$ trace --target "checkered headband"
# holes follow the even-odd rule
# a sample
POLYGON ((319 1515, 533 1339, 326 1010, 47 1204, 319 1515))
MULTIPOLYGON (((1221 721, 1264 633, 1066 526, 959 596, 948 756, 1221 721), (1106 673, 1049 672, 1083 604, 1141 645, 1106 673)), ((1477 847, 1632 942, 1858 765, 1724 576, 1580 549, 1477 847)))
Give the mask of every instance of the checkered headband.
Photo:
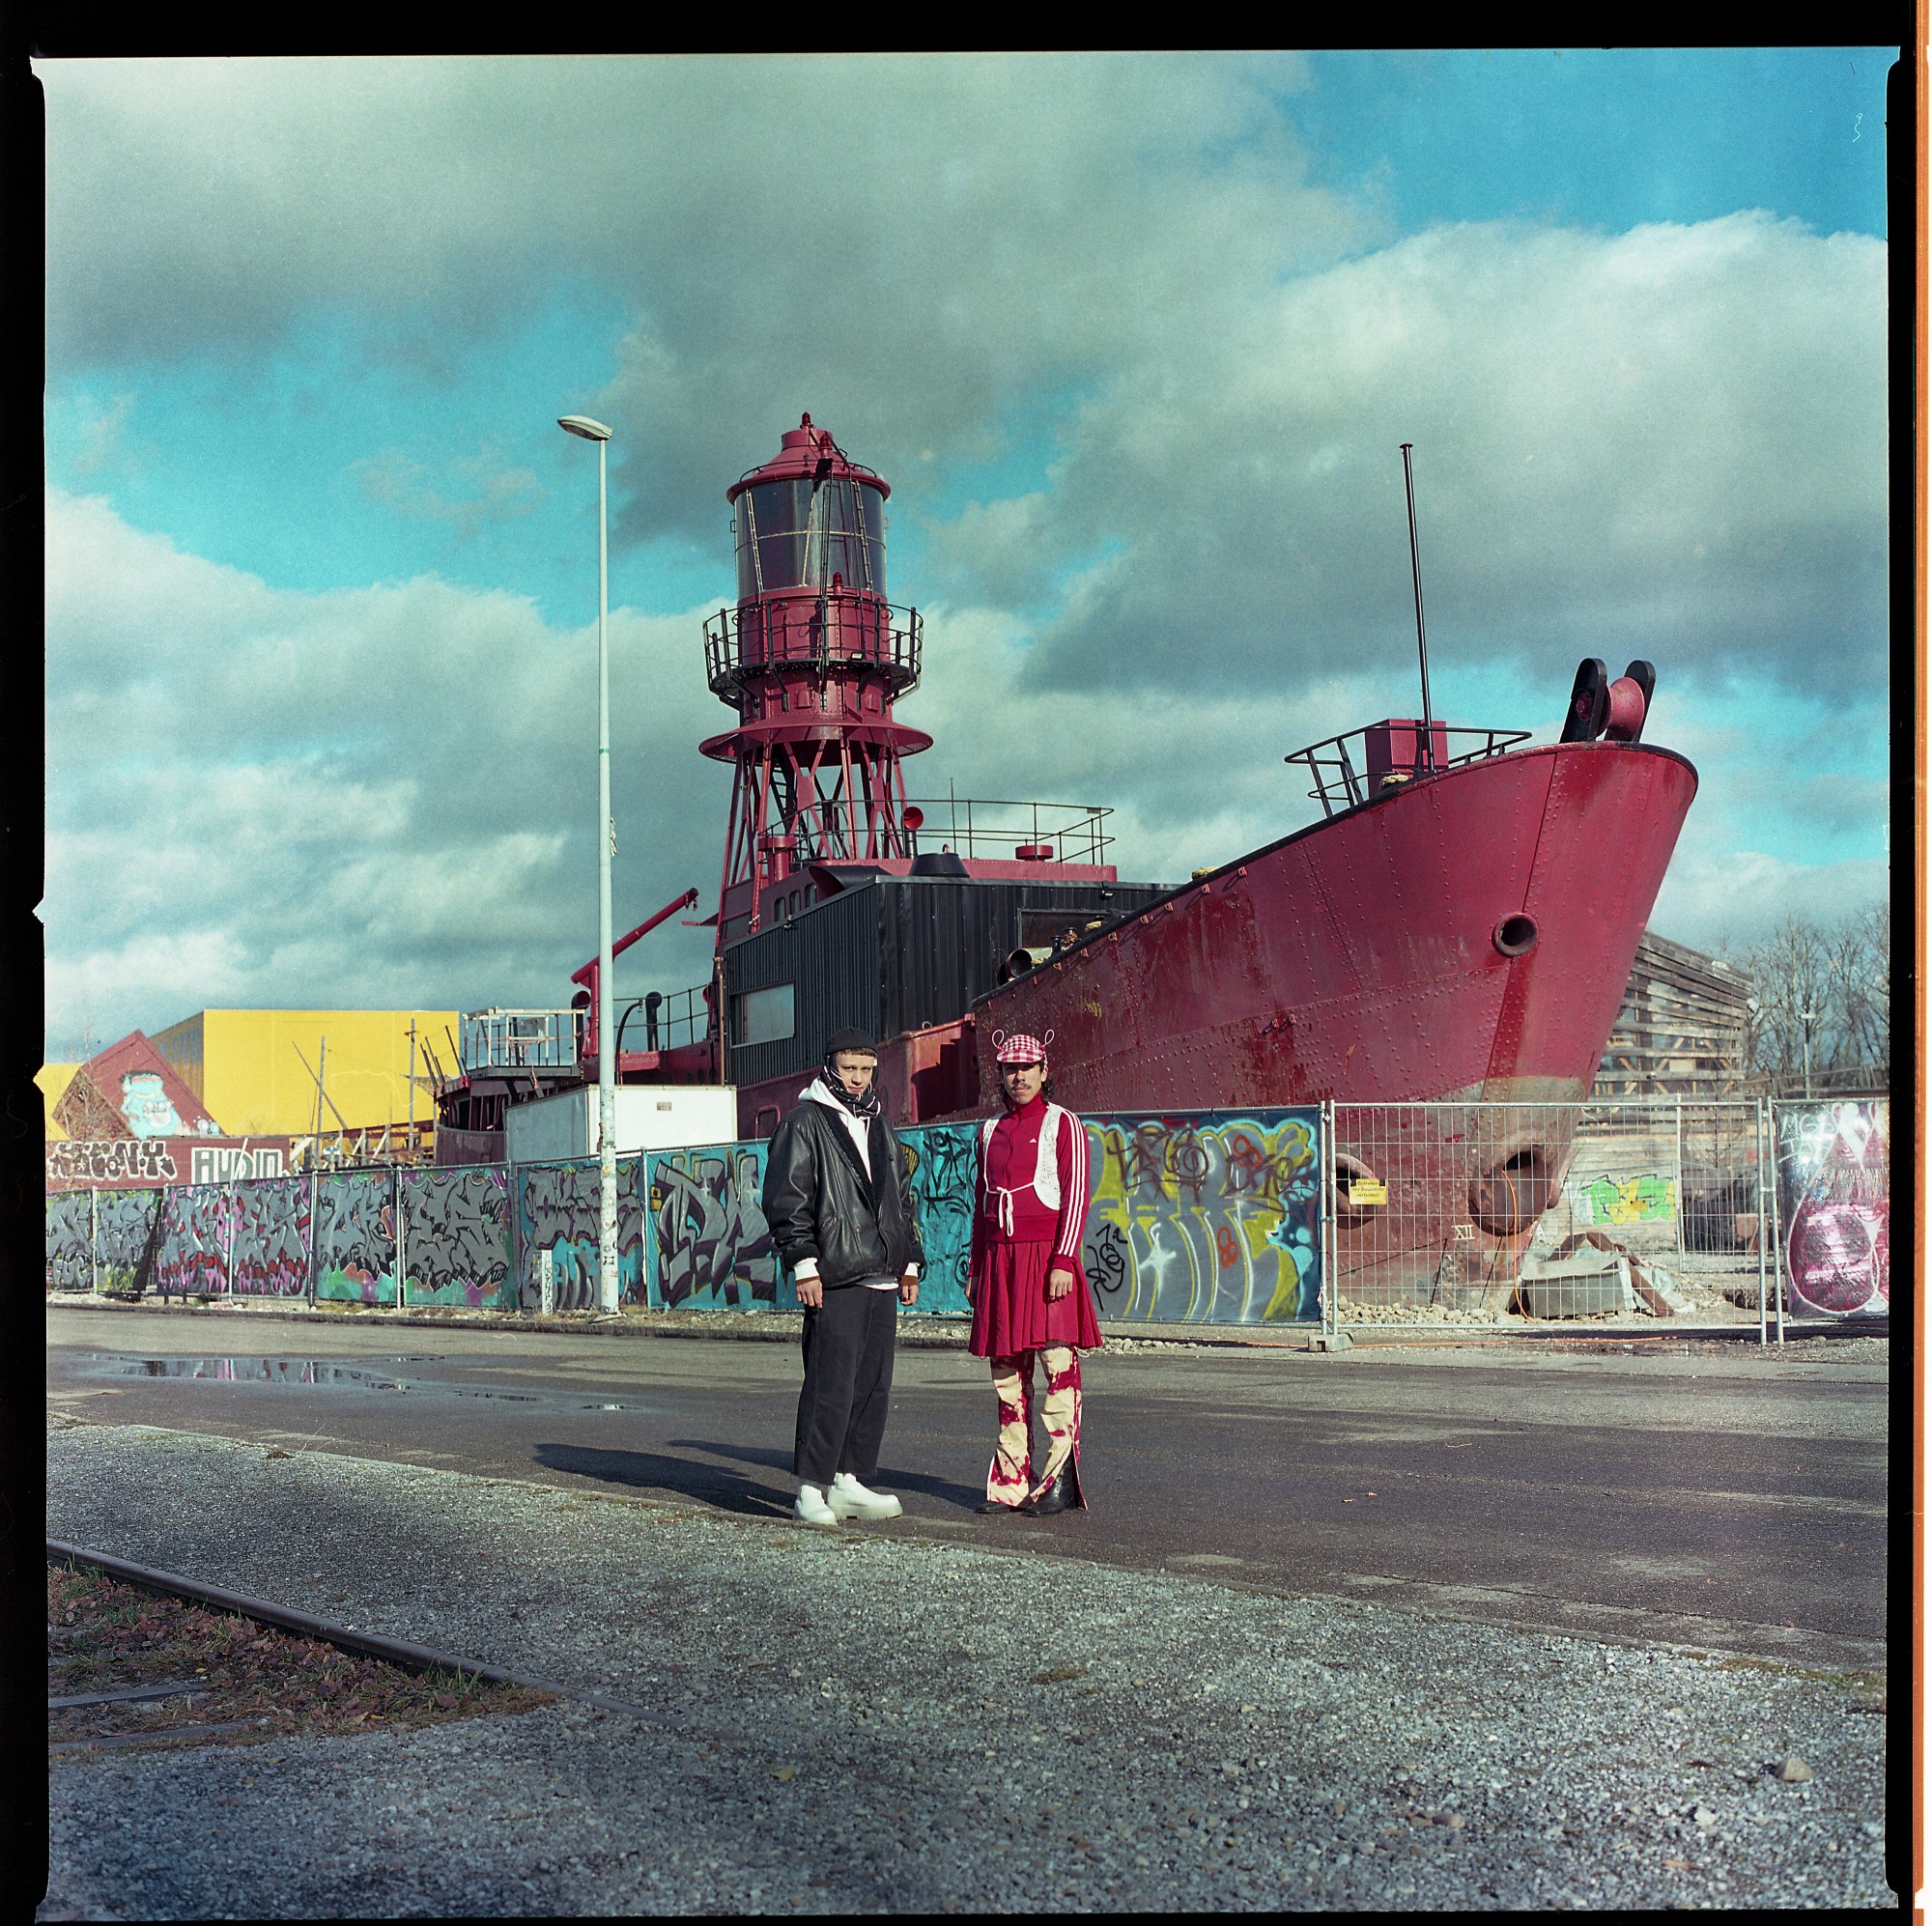
POLYGON ((995 1031, 996 1061, 1001 1063, 1030 1063, 1044 1061, 1046 1054, 1046 1045, 1052 1041, 1055 1033, 1048 1029, 1043 1039, 1025 1034, 995 1031))

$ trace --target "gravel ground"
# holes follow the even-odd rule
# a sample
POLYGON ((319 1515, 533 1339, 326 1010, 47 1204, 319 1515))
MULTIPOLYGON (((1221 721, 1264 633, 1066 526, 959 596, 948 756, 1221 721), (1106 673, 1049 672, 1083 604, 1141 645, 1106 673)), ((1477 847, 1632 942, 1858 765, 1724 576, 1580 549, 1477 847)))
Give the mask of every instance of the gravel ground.
POLYGON ((418 1730, 54 1762, 48 1918, 393 1916, 830 1912, 1896 1905, 1883 1865, 1885 1727, 1871 1682, 1450 1622, 1350 1602, 1251 1595, 1201 1581, 895 1538, 894 1526, 812 1529, 311 1452, 270 1460, 260 1446, 212 1436, 57 1420, 48 1431, 49 1534, 625 1701, 639 1716, 575 1703, 418 1730), (1812 1776, 1785 1783, 1773 1768, 1796 1754, 1812 1776))

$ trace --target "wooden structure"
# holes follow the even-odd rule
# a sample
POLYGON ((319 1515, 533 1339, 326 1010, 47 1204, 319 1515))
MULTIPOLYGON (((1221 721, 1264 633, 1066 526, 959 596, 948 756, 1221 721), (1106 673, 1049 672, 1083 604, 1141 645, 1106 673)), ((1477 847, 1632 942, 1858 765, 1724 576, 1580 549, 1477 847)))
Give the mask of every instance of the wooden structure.
POLYGON ((1621 1007, 1592 1088, 1594 1097, 1674 1095, 1707 1097, 1743 1095, 1755 1089, 1747 1074, 1751 978, 1729 964, 1646 930, 1639 942, 1621 1007))

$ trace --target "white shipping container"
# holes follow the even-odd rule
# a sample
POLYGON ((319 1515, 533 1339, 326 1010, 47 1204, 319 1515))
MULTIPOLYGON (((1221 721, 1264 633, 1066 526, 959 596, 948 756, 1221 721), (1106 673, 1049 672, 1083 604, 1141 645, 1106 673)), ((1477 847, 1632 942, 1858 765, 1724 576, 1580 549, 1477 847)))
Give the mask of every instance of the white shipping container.
MULTIPOLYGON (((730 1143, 737 1137, 736 1086, 625 1085, 615 1089, 614 1142, 619 1153, 730 1143)), ((599 1093, 594 1084, 510 1107, 505 1116, 506 1155, 511 1164, 594 1157, 599 1093)))

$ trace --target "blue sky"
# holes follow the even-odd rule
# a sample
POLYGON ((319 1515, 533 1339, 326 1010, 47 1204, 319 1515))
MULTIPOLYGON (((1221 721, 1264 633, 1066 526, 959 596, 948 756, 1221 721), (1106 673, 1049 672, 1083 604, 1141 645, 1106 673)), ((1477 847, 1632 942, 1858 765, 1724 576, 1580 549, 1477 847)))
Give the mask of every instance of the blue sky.
MULTIPOLYGON (((40 63, 48 117, 48 1053, 214 1005, 550 1005, 594 943, 595 452, 554 427, 576 410, 611 421, 613 692, 620 927, 690 884, 716 892, 726 779, 694 746, 728 719, 703 687, 698 621, 733 594, 725 488, 808 410, 892 482, 891 590, 927 615, 927 676, 899 713, 936 737, 909 788, 1112 804, 1123 874, 1170 881, 1306 820, 1284 751, 1413 703, 1413 637, 1399 450, 1413 440, 1435 704, 1455 721, 1553 732, 1578 654, 1657 661, 1653 739, 1690 752, 1704 781, 1652 926, 1704 949, 1747 942, 1783 915, 1849 912, 1888 891, 1885 48, 1140 56, 40 63)), ((704 976, 704 935, 668 925, 619 966, 624 995, 704 976)))

